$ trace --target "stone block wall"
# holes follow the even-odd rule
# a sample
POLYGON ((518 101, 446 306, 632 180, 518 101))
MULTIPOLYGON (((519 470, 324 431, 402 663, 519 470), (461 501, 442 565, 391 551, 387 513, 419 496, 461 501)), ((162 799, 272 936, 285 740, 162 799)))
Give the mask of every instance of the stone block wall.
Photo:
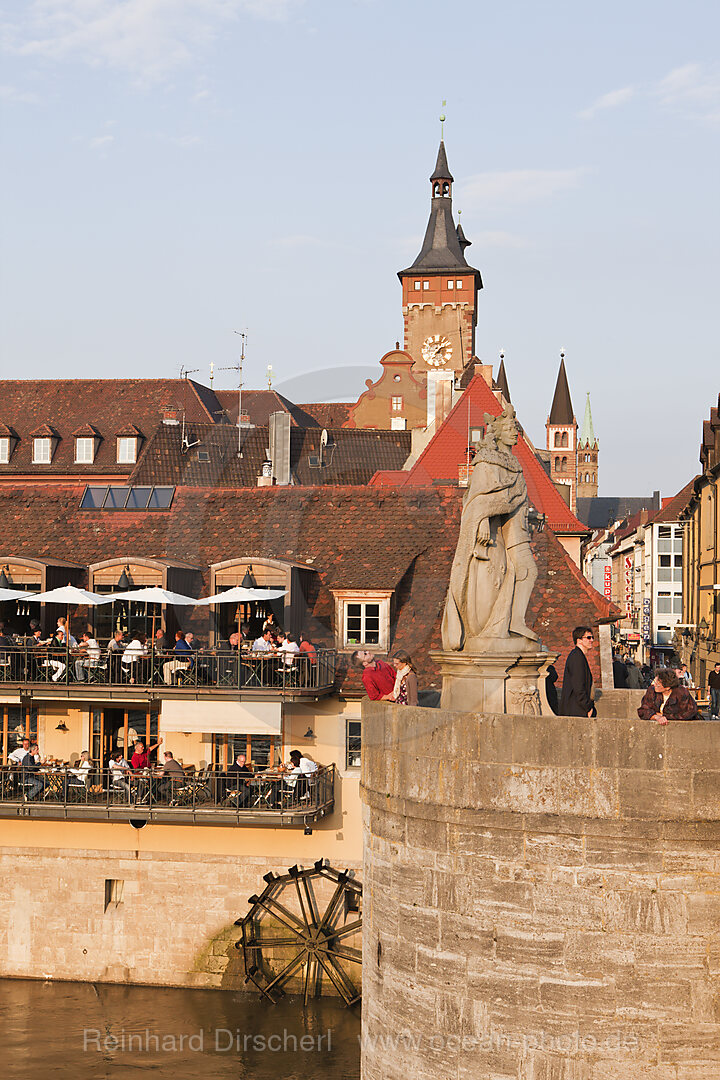
POLYGON ((283 875, 294 861, 291 854, 283 861, 254 856, 146 851, 32 847, 0 847, 0 906, 4 914, 0 931, 0 976, 246 990, 242 951, 234 947, 241 934, 234 921, 249 911, 248 897, 264 889, 263 875, 271 871, 283 875), (107 880, 122 881, 119 900, 106 904, 107 880))
POLYGON ((720 730, 707 723, 670 723, 666 728, 636 720, 474 715, 368 703, 364 711, 363 794, 365 820, 363 1080, 719 1080, 720 1062, 720 730))

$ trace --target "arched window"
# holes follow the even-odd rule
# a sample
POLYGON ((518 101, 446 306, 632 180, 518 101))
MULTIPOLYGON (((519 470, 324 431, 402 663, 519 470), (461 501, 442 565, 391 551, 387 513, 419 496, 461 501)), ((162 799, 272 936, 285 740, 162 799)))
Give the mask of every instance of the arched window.
POLYGON ((555 472, 561 471, 560 470, 560 461, 559 457, 555 457, 554 462, 554 466, 555 472))
POLYGON ((443 185, 443 196, 449 196, 450 190, 449 184, 446 181, 443 185))
POLYGON ((590 480, 590 474, 586 472, 585 475, 585 481, 587 484, 590 480))
POLYGON ((562 435, 561 446, 565 448, 568 447, 568 433, 563 431, 562 435))
POLYGON ((561 437, 560 432, 555 432, 554 437, 554 443, 555 447, 560 447, 561 445, 561 437))
POLYGON ((566 473, 567 469, 567 458, 563 456, 561 463, 561 471, 566 473))

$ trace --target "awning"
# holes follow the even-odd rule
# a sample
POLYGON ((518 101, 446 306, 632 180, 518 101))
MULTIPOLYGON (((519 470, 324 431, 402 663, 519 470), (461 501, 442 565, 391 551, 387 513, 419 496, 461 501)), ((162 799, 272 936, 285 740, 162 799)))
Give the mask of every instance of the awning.
POLYGON ((191 732, 217 734, 262 734, 281 735, 282 702, 193 701, 163 700, 158 726, 160 732, 191 732))

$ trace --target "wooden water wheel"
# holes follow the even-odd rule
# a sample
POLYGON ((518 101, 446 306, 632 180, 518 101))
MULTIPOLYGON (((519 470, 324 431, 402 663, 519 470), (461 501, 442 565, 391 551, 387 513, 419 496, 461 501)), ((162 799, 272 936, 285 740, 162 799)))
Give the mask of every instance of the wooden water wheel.
POLYGON ((266 887, 262 894, 249 897, 251 908, 247 915, 236 921, 242 935, 235 946, 243 951, 246 982, 252 982, 273 1004, 286 992, 303 993, 304 1003, 332 986, 349 1007, 355 1005, 361 998, 360 980, 361 962, 360 939, 362 886, 345 871, 339 872, 320 860, 307 870, 294 865, 283 875, 268 874, 264 876, 266 887))

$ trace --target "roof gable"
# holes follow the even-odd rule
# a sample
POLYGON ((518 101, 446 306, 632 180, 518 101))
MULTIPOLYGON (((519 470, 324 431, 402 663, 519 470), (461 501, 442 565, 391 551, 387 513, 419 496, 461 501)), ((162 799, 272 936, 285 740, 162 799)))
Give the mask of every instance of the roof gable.
MULTIPOLYGON (((502 412, 502 407, 492 390, 480 375, 475 375, 462 395, 418 459, 398 486, 415 485, 431 485, 440 481, 458 482, 458 467, 468 462, 469 433, 472 428, 485 428, 484 412, 497 416, 502 412)), ((572 513, 521 433, 513 451, 522 466, 530 501, 537 511, 543 514, 550 527, 561 534, 584 534, 588 530, 572 513)), ((382 474, 373 478, 372 484, 383 487, 388 481, 382 474)))

